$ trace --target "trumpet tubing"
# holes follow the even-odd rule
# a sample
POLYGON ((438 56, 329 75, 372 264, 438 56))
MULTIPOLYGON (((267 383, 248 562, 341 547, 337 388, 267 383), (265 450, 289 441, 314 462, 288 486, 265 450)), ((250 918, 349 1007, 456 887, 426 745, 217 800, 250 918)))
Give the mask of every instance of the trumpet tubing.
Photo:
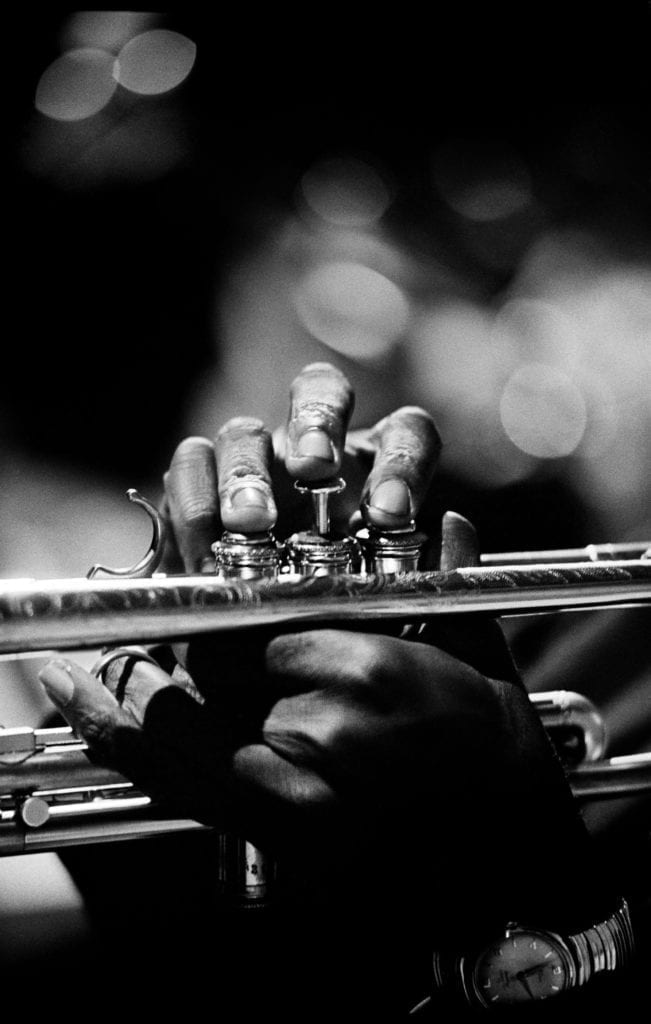
POLYGON ((155 576, 150 579, 110 579, 13 580, 0 582, 0 653, 92 648, 113 644, 179 640, 190 636, 261 625, 285 627, 302 624, 344 623, 362 620, 426 620, 439 615, 487 613, 503 616, 651 603, 651 561, 644 558, 605 562, 561 562, 458 569, 450 572, 356 573, 302 575, 294 573, 259 579, 224 579, 217 576, 155 576))
MULTIPOLYGON (((93 764, 86 755, 86 745, 67 727, 47 729, 0 729, 0 856, 50 851, 65 847, 123 840, 152 838, 179 832, 218 831, 194 820, 170 816, 119 773, 93 764)), ((582 695, 569 691, 552 691, 529 695, 566 766, 573 794, 581 801, 608 800, 651 792, 651 752, 604 759, 606 738, 603 719, 595 706, 582 695)))
MULTIPOLYGON (((57 790, 43 788, 13 799, 0 798, 0 856, 51 851, 67 847, 133 839, 145 839, 178 833, 220 831, 191 819, 169 816, 125 779, 119 781, 63 787, 57 790)), ((568 777, 574 796, 582 802, 630 797, 651 792, 651 752, 590 762, 568 769, 568 777)), ((65 769, 68 782, 81 782, 69 764, 65 769)))
MULTIPOLYGON (((0 657, 29 657, 44 651, 78 650, 175 640, 262 625, 283 628, 353 623, 362 620, 419 622, 444 614, 483 614, 506 616, 651 604, 650 544, 598 545, 564 551, 485 554, 481 566, 445 572, 416 572, 423 534, 370 535, 365 529, 354 538, 335 539, 319 531, 295 535, 282 547, 269 535, 250 537, 226 534, 215 546, 217 575, 138 577, 134 570, 158 565, 162 527, 155 508, 132 492, 154 521, 154 537, 149 555, 130 571, 94 566, 87 579, 0 580, 0 657), (114 578, 94 578, 100 568, 114 578)), ((171 817, 118 773, 91 764, 84 744, 68 728, 38 729, 0 729, 0 855, 52 850, 71 845, 151 837, 206 829, 196 821, 171 817)), ((557 691, 529 695, 566 764, 573 792, 580 800, 609 799, 651 790, 651 753, 604 760, 605 738, 602 718, 592 704, 579 694, 557 691)), ((273 876, 262 855, 248 844, 224 859, 241 875, 253 852, 273 876)), ((337 487, 325 487, 316 493, 316 525, 327 529, 327 495, 337 487)), ((245 899, 260 897, 247 883, 245 899)))

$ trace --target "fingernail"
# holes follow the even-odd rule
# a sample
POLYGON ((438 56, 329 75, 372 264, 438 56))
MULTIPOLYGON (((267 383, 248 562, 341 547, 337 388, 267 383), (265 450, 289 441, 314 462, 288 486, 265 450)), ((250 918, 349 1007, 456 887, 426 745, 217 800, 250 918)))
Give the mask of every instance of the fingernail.
POLYGON ((268 505, 267 497, 260 488, 249 486, 244 486, 232 493, 231 498, 232 507, 238 511, 244 508, 254 507, 267 509, 268 505))
POLYGON ((300 457, 306 457, 317 458, 329 462, 334 462, 335 458, 335 454, 334 447, 330 438, 325 432, 319 429, 308 429, 298 440, 295 453, 300 457))
POLYGON ((55 704, 64 707, 68 705, 74 695, 74 685, 71 674, 71 667, 68 662, 57 659, 50 662, 39 672, 38 676, 48 695, 55 704))
POLYGON ((271 489, 262 482, 234 482, 235 489, 222 495, 222 522, 225 530, 240 533, 256 533, 271 529, 277 519, 277 512, 271 489))
POLYGON ((411 512, 411 501, 409 489, 405 481, 399 478, 391 478, 381 482, 375 489, 369 497, 368 504, 386 513, 396 516, 408 516, 411 512))

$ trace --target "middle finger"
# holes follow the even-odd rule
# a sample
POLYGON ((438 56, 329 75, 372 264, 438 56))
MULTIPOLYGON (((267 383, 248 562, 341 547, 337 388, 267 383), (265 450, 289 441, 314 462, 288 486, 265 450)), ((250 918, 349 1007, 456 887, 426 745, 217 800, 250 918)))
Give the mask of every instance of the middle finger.
POLYGON ((327 481, 340 472, 345 443, 346 432, 354 405, 354 393, 347 379, 341 371, 326 363, 313 363, 305 367, 292 383, 290 393, 290 409, 287 432, 287 445, 285 457, 285 464, 290 476, 305 482, 327 481))

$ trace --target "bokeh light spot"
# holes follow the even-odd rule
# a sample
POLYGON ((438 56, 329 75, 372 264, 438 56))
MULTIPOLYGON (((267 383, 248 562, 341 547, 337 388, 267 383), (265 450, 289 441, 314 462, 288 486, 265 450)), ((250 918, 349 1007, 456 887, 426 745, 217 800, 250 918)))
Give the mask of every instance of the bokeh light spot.
POLYGON ((91 10, 89 11, 77 11, 70 19, 63 32, 62 49, 85 47, 101 48, 117 53, 128 40, 153 25, 158 17, 154 12, 119 11, 105 10, 91 10))
POLYGON ((304 278, 295 293, 295 307, 300 320, 312 335, 331 348, 352 358, 371 359, 384 355, 399 338, 409 321, 410 311, 408 300, 398 286, 383 275, 365 265, 349 262, 333 262, 319 266, 304 278))
POLYGON ((523 160, 508 147, 471 141, 451 141, 439 149, 434 158, 434 180, 441 196, 454 211, 471 221, 488 222, 506 218, 520 212, 530 204, 532 193, 530 173, 523 160))
POLYGON ((63 121, 79 121, 94 115, 104 108, 113 95, 117 85, 112 74, 114 57, 103 50, 94 48, 83 48, 69 51, 51 63, 41 76, 36 90, 35 105, 38 111, 50 118, 63 121))
POLYGON ((530 363, 519 367, 510 377, 502 393, 500 404, 500 416, 503 427, 510 439, 521 451, 540 458, 558 458, 571 454, 581 442, 587 423, 586 405, 581 393, 574 383, 561 371, 541 363, 530 363))
POLYGON ((319 161, 304 174, 300 184, 303 197, 312 211, 328 223, 344 227, 358 227, 369 226, 381 218, 390 203, 389 190, 380 176, 373 168, 359 160, 339 158, 319 161))
POLYGON ((164 29, 154 29, 143 33, 130 40, 121 50, 115 63, 114 74, 121 85, 132 92, 144 95, 155 95, 164 93, 176 87, 188 77, 196 58, 196 44, 182 34, 164 29))
POLYGON ((428 381, 436 404, 454 405, 461 415, 470 417, 476 410, 496 407, 503 384, 514 365, 514 355, 507 338, 492 335, 490 319, 480 306, 467 301, 440 302, 415 325, 410 340, 410 348, 416 365, 421 368, 422 379, 428 381))
POLYGON ((521 363, 533 362, 560 367, 570 372, 581 363, 582 353, 581 325, 564 304, 548 299, 524 297, 508 298, 496 315, 493 326, 493 337, 509 340, 521 363))

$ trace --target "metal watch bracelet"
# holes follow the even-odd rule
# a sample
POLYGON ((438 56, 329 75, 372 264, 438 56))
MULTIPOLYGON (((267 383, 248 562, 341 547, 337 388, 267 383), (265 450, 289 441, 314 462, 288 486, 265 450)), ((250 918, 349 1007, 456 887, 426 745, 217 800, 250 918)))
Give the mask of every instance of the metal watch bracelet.
POLYGON ((583 985, 593 976, 604 971, 613 971, 625 965, 632 957, 634 950, 634 938, 629 908, 626 900, 622 899, 620 906, 611 917, 585 930, 567 937, 566 942, 574 956, 577 969, 576 987, 583 985))
MULTIPOLYGON (((626 965, 632 958, 635 946, 629 906, 623 898, 618 908, 611 916, 579 932, 562 936, 552 931, 510 923, 503 934, 503 939, 537 934, 543 939, 547 937, 562 954, 564 985, 558 991, 567 991, 584 986, 597 975, 618 970, 626 965)), ((489 1004, 480 994, 476 977, 478 967, 488 950, 498 947, 501 941, 499 937, 482 949, 466 954, 434 952, 433 957, 433 975, 434 989, 457 993, 468 1005, 487 1008, 489 1004)), ((555 985, 550 994, 555 995, 555 985)), ((523 973, 531 973, 534 967, 523 973)))

